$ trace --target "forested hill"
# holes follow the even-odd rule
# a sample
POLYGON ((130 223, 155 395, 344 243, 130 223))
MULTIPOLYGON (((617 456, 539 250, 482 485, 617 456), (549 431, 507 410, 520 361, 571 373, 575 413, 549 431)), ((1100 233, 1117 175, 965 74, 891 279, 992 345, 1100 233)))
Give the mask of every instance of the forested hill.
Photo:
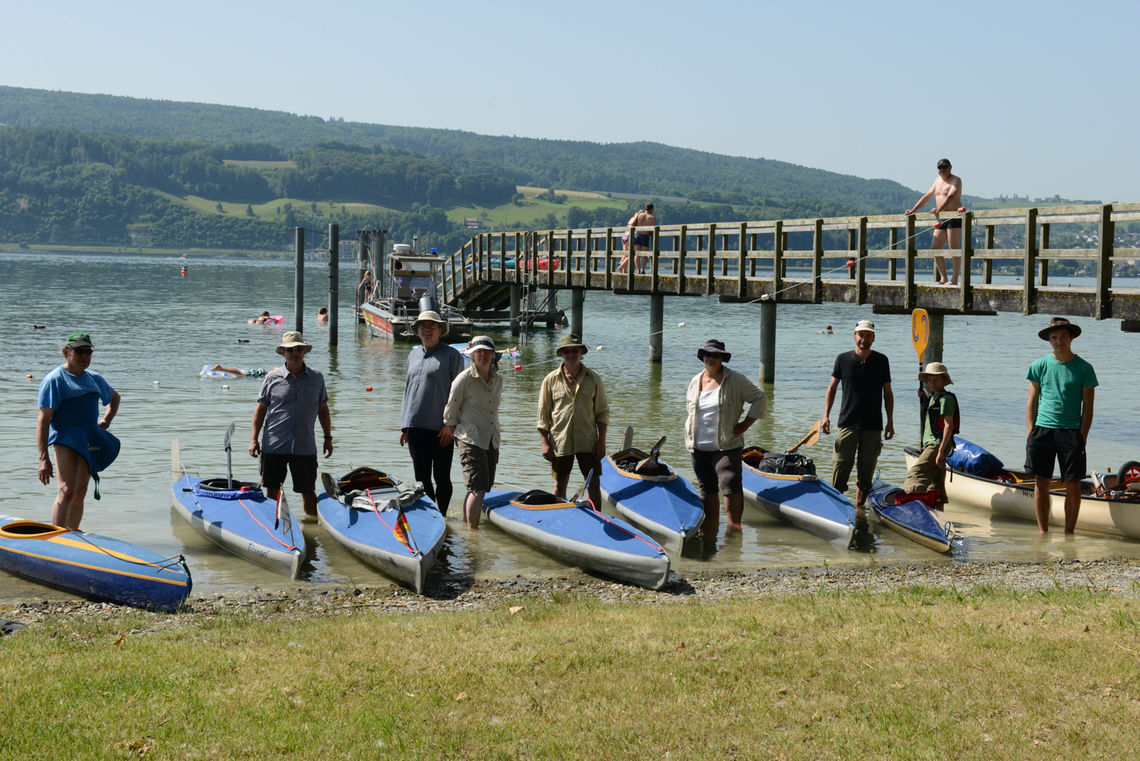
POLYGON ((454 175, 493 175, 516 185, 661 196, 682 196, 693 200, 801 210, 805 213, 878 213, 906 208, 915 201, 916 192, 890 180, 868 180, 773 160, 740 158, 644 142, 616 144, 485 136, 461 131, 366 124, 240 107, 72 93, 0 86, 0 124, 38 126, 166 139, 191 139, 220 144, 267 144, 288 151, 330 142, 412 151, 446 164, 454 175))

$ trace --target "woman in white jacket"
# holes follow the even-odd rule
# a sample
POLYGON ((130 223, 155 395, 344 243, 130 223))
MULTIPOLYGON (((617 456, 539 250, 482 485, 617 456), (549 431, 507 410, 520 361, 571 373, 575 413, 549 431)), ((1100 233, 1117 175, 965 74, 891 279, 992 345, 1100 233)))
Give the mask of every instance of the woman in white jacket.
POLYGON ((697 353, 697 358, 703 361, 705 366, 690 382, 686 396, 687 417, 684 442, 690 454, 705 512, 701 535, 707 540, 715 539, 719 526, 718 495, 722 495, 728 518, 728 531, 740 530, 743 507, 742 464, 743 434, 759 418, 763 416, 767 403, 766 393, 742 374, 729 369, 725 365, 731 357, 723 342, 711 338, 697 353), (740 420, 745 405, 749 405, 746 416, 740 420))

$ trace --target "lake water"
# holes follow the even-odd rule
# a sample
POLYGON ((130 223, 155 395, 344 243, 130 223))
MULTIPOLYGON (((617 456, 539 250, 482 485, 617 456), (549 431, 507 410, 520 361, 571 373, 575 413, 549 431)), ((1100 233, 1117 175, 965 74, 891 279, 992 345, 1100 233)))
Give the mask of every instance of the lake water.
MULTIPOLYGON (((305 528, 317 548, 302 581, 291 581, 229 555, 196 533, 170 509, 170 442, 178 437, 184 464, 203 477, 225 475, 224 431, 235 421, 234 477, 256 481, 257 465, 244 451, 260 381, 201 379, 198 371, 208 362, 253 369, 279 364, 273 348, 292 323, 293 269, 288 262, 107 255, 0 253, 0 301, 5 329, 0 364, 0 513, 48 521, 55 489, 36 480, 36 395, 40 379, 62 361, 59 348, 70 331, 89 330, 97 348, 91 368, 103 373, 124 399, 111 429, 124 444, 118 460, 103 474, 101 502, 88 497, 83 529, 117 536, 166 555, 186 555, 197 594, 313 584, 385 586, 385 577, 354 558, 314 525, 305 528), (246 319, 263 311, 289 316, 284 326, 248 325, 246 319)), ((615 449, 627 424, 635 426, 635 444, 647 449, 661 435, 668 436, 661 455, 689 478, 693 477, 683 445, 684 395, 689 379, 702 368, 694 353, 710 336, 724 340, 733 355, 731 366, 755 378, 759 362, 756 305, 723 305, 706 298, 666 298, 663 364, 648 363, 648 298, 589 292, 585 304, 586 364, 602 375, 613 407, 609 448, 615 449)), ((1053 559, 1140 558, 1140 542, 1095 536, 1036 538, 1036 526, 950 505, 946 515, 966 538, 947 559, 874 525, 873 552, 843 550, 746 507, 743 533, 719 538, 716 547, 672 559, 678 575, 711 568, 738 569, 905 562, 1042 561, 1053 559)), ((852 348, 850 332, 857 319, 872 318, 878 327, 875 348, 891 358, 898 438, 886 444, 879 462, 885 479, 900 483, 906 471, 901 448, 918 438, 917 359, 909 337, 909 316, 872 315, 869 307, 826 304, 780 307, 777 333, 776 382, 766 387, 770 413, 750 430, 747 441, 780 449, 800 440, 820 413, 835 354, 852 348), (819 333, 829 323, 836 335, 819 333)), ((315 326, 315 309, 327 301, 327 268, 310 263, 306 268, 305 336, 315 347, 307 361, 327 377, 336 453, 320 467, 338 476, 356 465, 371 465, 408 479, 411 462, 397 440, 407 345, 371 337, 351 320, 353 266, 344 262, 339 346, 330 351, 327 328, 315 326)), ((1002 314, 992 317, 947 317, 944 355, 963 411, 962 434, 1017 466, 1024 455, 1025 368, 1049 348, 1035 335, 1049 317, 1002 314)), ((1088 454, 1091 469, 1117 469, 1125 459, 1140 459, 1135 440, 1140 397, 1133 377, 1140 336, 1119 331, 1119 322, 1078 318, 1084 331, 1074 348, 1095 366, 1100 382, 1088 454)), ((550 488, 549 469, 540 456, 534 422, 538 388, 545 373, 552 369, 559 332, 538 329, 519 338, 522 370, 504 365, 500 478, 505 488, 550 488)), ((510 539, 490 525, 470 533, 459 520, 462 477, 456 462, 448 544, 440 573, 456 580, 578 573, 510 539)), ((2 574, 0 598, 48 598, 62 594, 2 574)), ((822 473, 830 473, 830 436, 809 450, 822 473)), ((499 345, 515 344, 505 331, 489 330, 499 345)))

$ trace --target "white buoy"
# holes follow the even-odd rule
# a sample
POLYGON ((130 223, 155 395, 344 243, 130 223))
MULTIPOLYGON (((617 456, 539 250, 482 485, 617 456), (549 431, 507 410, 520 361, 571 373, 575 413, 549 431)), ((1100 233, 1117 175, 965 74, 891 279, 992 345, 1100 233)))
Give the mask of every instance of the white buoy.
POLYGON ((596 351, 603 351, 605 347, 601 345, 600 345, 596 347, 596 351))
POLYGON ((681 322, 679 323, 678 324, 678 328, 682 328, 686 327, 686 323, 685 322, 681 322))
POLYGON ((767 294, 763 294, 760 298, 761 301, 768 301, 771 297, 767 294))
POLYGON ((224 384, 220 387, 223 389, 228 389, 231 387, 227 384, 224 384))
POLYGON ((160 386, 160 382, 157 380, 155 380, 151 383, 155 386, 160 386))

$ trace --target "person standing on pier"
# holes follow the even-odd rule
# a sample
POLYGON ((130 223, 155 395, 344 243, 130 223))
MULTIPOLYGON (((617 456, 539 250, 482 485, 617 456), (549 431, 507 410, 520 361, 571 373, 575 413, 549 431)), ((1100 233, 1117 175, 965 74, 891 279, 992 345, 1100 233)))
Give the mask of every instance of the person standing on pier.
POLYGON ((695 354, 704 364, 704 370, 692 378, 686 393, 686 408, 685 447, 690 452, 693 469, 696 474, 705 517, 702 523, 702 535, 706 541, 715 540, 719 526, 720 497, 724 499, 729 531, 740 531, 743 509, 742 461, 743 435, 753 423, 763 415, 767 405, 767 394, 742 374, 724 366, 732 358, 722 341, 711 339, 695 354))
MULTIPOLYGON (((647 257, 641 256, 636 256, 636 251, 648 251, 652 241, 650 233, 640 232, 634 232, 631 237, 630 248, 635 252, 635 261, 636 271, 640 274, 644 274, 647 257)), ((651 226, 657 226, 657 220, 654 214, 654 203, 647 203, 644 209, 639 211, 632 216, 627 224, 629 228, 651 226)), ((628 265, 629 254, 621 259, 617 272, 625 272, 628 265)))
MULTIPOLYGON (((938 176, 930 190, 926 192, 914 206, 905 212, 906 216, 912 214, 933 197, 936 202, 932 212, 936 215, 944 211, 957 211, 962 205, 962 180, 951 173, 951 162, 943 157, 937 164, 938 176)), ((942 221, 934 231, 931 246, 931 250, 940 250, 946 246, 949 239, 949 249, 960 249, 962 218, 953 218, 942 221)), ((945 257, 935 256, 935 275, 938 283, 943 284, 956 285, 959 279, 961 264, 961 256, 953 257, 953 277, 947 278, 945 257)))
POLYGON ((854 332, 855 349, 838 355, 835 361, 831 379, 825 394, 825 411, 821 421, 821 432, 830 433, 830 414, 838 388, 842 385, 842 402, 834 447, 832 484, 839 492, 846 492, 851 468, 857 463, 857 508, 863 507, 870 490, 883 439, 889 440, 894 437, 893 408, 889 360, 886 356, 871 349, 875 336, 875 325, 865 320, 857 323, 854 332), (885 408, 886 422, 884 427, 882 413, 885 408))
POLYGON ((1061 478, 1065 487, 1065 534, 1074 533, 1081 503, 1081 482, 1087 467, 1085 448, 1093 419, 1094 395, 1098 382, 1093 366, 1071 351, 1071 342, 1082 333, 1081 328, 1062 317, 1053 317, 1049 326, 1037 334, 1052 345, 1052 352, 1031 364, 1027 374, 1029 393, 1026 411, 1027 436, 1025 470, 1034 477, 1035 510, 1040 534, 1048 533, 1051 505, 1050 489, 1055 459, 1059 464, 1061 478))
POLYGON ((606 434, 610 416, 609 406, 601 377, 580 362, 588 350, 576 334, 562 336, 556 352, 562 359, 561 365, 545 377, 541 386, 538 406, 537 429, 542 441, 542 457, 551 463, 556 495, 564 498, 575 460, 582 475, 589 477, 588 495, 596 509, 600 509, 601 499, 599 480, 602 459, 606 454, 606 434))
POLYGON ((311 521, 317 517, 316 485, 318 453, 313 424, 318 421, 323 431, 322 451, 327 459, 332 454, 333 446, 327 391, 322 373, 307 366, 304 358, 312 348, 299 331, 287 331, 275 351, 285 358, 285 366, 267 372, 261 387, 252 421, 249 455, 261 458, 261 474, 267 497, 277 499, 287 471, 292 474, 293 492, 301 494, 305 516, 311 521), (258 442, 264 428, 264 437, 258 442))
POLYGON ((107 430, 119 409, 121 397, 100 374, 90 370, 93 348, 90 335, 82 332, 70 333, 62 351, 65 362, 43 378, 38 395, 39 412, 36 439, 38 454, 38 479, 46 486, 54 475, 58 483, 57 495, 52 506, 52 524, 78 531, 83 515, 85 495, 92 476, 96 479, 95 496, 98 500, 98 474, 116 458, 120 449, 119 441, 107 430), (55 457, 55 472, 48 454, 48 446, 53 446, 55 457), (99 416, 100 402, 106 407, 103 416, 99 416))
POLYGON ((412 349, 407 359, 406 380, 401 410, 401 431, 399 441, 401 446, 407 445, 413 464, 415 480, 422 483, 426 495, 434 501, 442 514, 446 515, 453 489, 451 475, 454 447, 449 429, 445 434, 443 422, 445 408, 453 382, 465 369, 464 359, 458 350, 440 341, 447 330, 447 324, 435 310, 421 311, 412 328, 421 338, 421 345, 412 349))

